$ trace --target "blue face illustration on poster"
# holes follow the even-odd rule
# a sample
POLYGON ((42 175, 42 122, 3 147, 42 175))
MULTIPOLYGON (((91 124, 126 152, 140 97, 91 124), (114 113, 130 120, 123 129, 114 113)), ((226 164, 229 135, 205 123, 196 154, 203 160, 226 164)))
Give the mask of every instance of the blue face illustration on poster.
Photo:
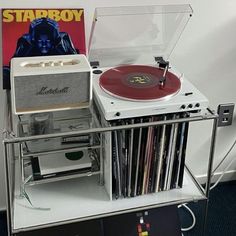
MULTIPOLYGON (((41 56, 56 55, 60 55, 79 54, 79 50, 75 48, 71 39, 70 35, 66 32, 60 32, 59 25, 55 20, 45 17, 41 17, 43 18, 38 18, 32 21, 29 26, 29 31, 21 36, 17 41, 16 49, 13 57, 22 57, 41 56)), ((10 73, 9 66, 3 66, 3 87, 10 90, 10 73)))
POLYGON ((20 38, 18 39, 17 46, 14 56, 15 57, 41 56, 54 55, 60 55, 75 54, 79 53, 75 48, 73 44, 69 35, 65 32, 59 32, 59 26, 57 22, 49 18, 39 18, 32 21, 29 27, 29 32, 25 34, 20 38))

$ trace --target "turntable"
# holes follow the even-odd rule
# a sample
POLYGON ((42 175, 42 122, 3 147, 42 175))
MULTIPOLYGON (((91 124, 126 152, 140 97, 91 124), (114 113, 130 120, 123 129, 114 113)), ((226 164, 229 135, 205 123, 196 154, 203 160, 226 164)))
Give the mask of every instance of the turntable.
POLYGON ((106 120, 113 120, 143 116, 182 112, 199 112, 208 107, 208 99, 202 94, 180 73, 172 67, 168 60, 173 50, 192 14, 192 10, 190 5, 167 5, 165 6, 143 6, 125 7, 97 8, 95 14, 89 45, 89 60, 93 68, 93 84, 94 98, 99 110, 102 112, 106 120))

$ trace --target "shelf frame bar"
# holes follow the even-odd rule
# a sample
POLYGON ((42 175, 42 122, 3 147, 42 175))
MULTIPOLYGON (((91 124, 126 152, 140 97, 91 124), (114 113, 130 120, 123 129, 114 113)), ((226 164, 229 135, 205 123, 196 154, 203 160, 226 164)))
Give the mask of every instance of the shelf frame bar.
POLYGON ((148 123, 133 124, 114 126, 105 127, 93 128, 94 129, 75 131, 58 133, 50 134, 38 135, 27 137, 9 137, 4 140, 5 143, 16 143, 29 141, 36 140, 52 138, 67 137, 77 135, 82 135, 96 133, 100 133, 119 130, 125 130, 135 128, 141 128, 153 126, 158 126, 172 124, 184 122, 189 122, 200 121, 205 120, 218 119, 218 115, 213 113, 212 111, 208 109, 208 110, 210 114, 202 116, 197 116, 185 118, 180 118, 172 120, 156 121, 148 123))
POLYGON ((210 151, 209 156, 208 163, 207 180, 205 188, 205 192, 206 200, 204 219, 203 226, 203 230, 202 235, 205 236, 206 234, 207 224, 208 210, 209 204, 210 190, 212 175, 213 175, 212 171, 214 158, 215 150, 216 139, 217 135, 218 121, 218 117, 215 117, 213 120, 212 132, 211 137, 210 151))

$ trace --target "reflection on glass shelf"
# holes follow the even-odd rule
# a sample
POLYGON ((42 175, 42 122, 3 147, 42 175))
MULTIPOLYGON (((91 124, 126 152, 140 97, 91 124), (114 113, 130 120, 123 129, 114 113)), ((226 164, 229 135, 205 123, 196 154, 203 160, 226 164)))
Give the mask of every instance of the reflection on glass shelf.
POLYGON ((23 158, 24 157, 35 155, 44 155, 46 151, 47 153, 54 152, 61 152, 71 150, 79 150, 86 149, 90 148, 91 149, 100 147, 100 139, 98 134, 92 134, 88 135, 76 136, 71 136, 64 138, 61 137, 57 138, 45 139, 29 141, 25 142, 23 150, 24 150, 23 154, 23 158))
POLYGON ((59 152, 64 150, 73 149, 93 148, 97 148, 100 144, 100 139, 97 133, 93 134, 73 135, 64 137, 48 138, 48 135, 53 134, 72 133, 70 132, 88 130, 94 128, 99 127, 98 121, 93 113, 88 109, 83 109, 77 110, 64 111, 49 113, 41 113, 28 115, 24 115, 19 117, 18 128, 18 137, 30 137, 40 135, 45 135, 45 139, 40 139, 36 140, 26 141, 23 146, 23 156, 29 156, 35 154, 40 155, 39 152, 45 154, 45 152, 55 151, 59 152))
POLYGON ((17 137, 25 137, 41 135, 45 135, 59 133, 57 134, 76 131, 87 130, 93 128, 99 127, 98 122, 93 112, 89 109, 82 109, 78 110, 73 110, 56 112, 48 113, 39 113, 35 114, 23 115, 19 116, 18 128, 18 132, 17 137))

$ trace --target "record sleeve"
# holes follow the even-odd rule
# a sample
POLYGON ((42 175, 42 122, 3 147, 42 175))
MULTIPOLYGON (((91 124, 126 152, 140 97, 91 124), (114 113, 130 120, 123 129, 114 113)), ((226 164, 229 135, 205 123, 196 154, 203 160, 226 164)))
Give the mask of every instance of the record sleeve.
MULTIPOLYGON (((187 136, 187 122, 182 123, 174 123, 166 125, 161 125, 112 131, 112 152, 113 174, 113 193, 115 194, 115 198, 128 197, 134 197, 140 195, 162 191, 182 186, 184 163, 185 152, 187 136)), ((111 122, 112 126, 130 124, 146 123, 160 120, 164 121, 181 117, 186 117, 186 113, 177 113, 173 114, 169 114, 156 116, 151 116, 121 120, 111 122)))
MULTIPOLYGON (((122 150, 123 154, 122 167, 123 172, 122 173, 123 178, 122 179, 122 193, 124 197, 127 197, 127 185, 128 167, 128 149, 129 151, 128 142, 128 136, 129 130, 123 130, 121 131, 122 135, 122 150)), ((125 121, 121 121, 121 125, 124 125, 126 123, 125 121)))
POLYGON ((87 168, 91 168, 92 164, 87 151, 85 150, 83 151, 72 153, 59 153, 42 156, 38 157, 41 175, 47 175, 62 172, 81 169, 87 168), (75 155, 70 155, 73 154, 75 155))
MULTIPOLYGON (((153 137, 154 139, 153 132, 154 128, 153 127, 149 127, 148 130, 148 136, 146 149, 145 156, 145 166, 144 179, 143 194, 147 194, 148 192, 149 187, 150 183, 150 178, 151 166, 153 155, 153 137)), ((154 117, 151 117, 150 120, 151 123, 154 119, 154 117)))
POLYGON ((2 21, 2 45, 3 67, 3 89, 10 89, 10 61, 12 57, 24 57, 58 55, 81 54, 86 54, 86 52, 84 18, 84 9, 38 9, 1 9, 2 21))
MULTIPOLYGON (((173 173, 174 165, 176 150, 176 144, 177 140, 178 128, 179 124, 177 123, 174 124, 174 129, 173 140, 171 152, 170 159, 168 175, 167 184, 167 190, 171 189, 171 184, 173 173)), ((177 114, 175 118, 178 118, 178 116, 177 114)))
MULTIPOLYGON (((189 122, 185 122, 183 133, 182 132, 183 138, 181 145, 182 145, 181 155, 179 155, 179 165, 178 170, 177 179, 176 183, 178 187, 182 188, 183 182, 184 171, 185 161, 186 152, 187 144, 188 134, 189 126, 189 122)), ((187 117, 186 113, 184 117, 187 117)))
MULTIPOLYGON (((142 128, 142 136, 140 154, 139 168, 138 177, 137 194, 138 195, 142 195, 143 183, 144 174, 145 162, 145 153, 147 142, 148 128, 146 127, 144 128, 142 128)), ((143 121, 143 123, 147 122, 147 118, 144 118, 143 121)))
MULTIPOLYGON (((132 131, 128 130, 125 130, 125 135, 124 139, 125 145, 125 184, 124 182, 125 186, 125 193, 124 197, 127 197, 128 195, 128 190, 129 192, 128 188, 129 182, 128 183, 129 179, 129 163, 130 147, 131 149, 130 144, 130 132, 132 131)), ((129 122, 127 121, 125 121, 125 124, 129 124, 129 122)))
MULTIPOLYGON (((181 159, 183 151, 184 139, 184 135, 186 126, 186 122, 182 122, 184 123, 180 123, 178 129, 178 135, 176 143, 176 147, 174 161, 174 165, 171 182, 171 188, 176 188, 178 187, 179 175, 180 171, 181 159)), ((182 116, 184 117, 183 114, 182 116)))
POLYGON ((165 170, 164 185, 164 190, 168 190, 167 186, 169 173, 170 167, 171 158, 171 154, 173 146, 172 143, 173 145, 174 131, 174 127, 175 125, 173 124, 171 125, 170 126, 170 134, 168 140, 167 153, 166 159, 165 162, 165 166, 166 166, 165 170))
MULTIPOLYGON (((133 161, 133 150, 134 134, 134 129, 131 129, 130 132, 129 140, 129 144, 130 150, 129 148, 128 163, 128 187, 127 185, 128 191, 128 197, 131 197, 131 188, 132 184, 131 186, 132 177, 133 161)), ((134 119, 131 119, 131 124, 134 124, 134 119)))
POLYGON ((113 191, 115 195, 116 200, 117 199, 120 197, 121 197, 121 173, 119 157, 119 151, 118 142, 117 133, 118 132, 114 131, 112 133, 112 154, 113 172, 113 180, 114 186, 113 191))
POLYGON ((47 155, 36 157, 32 157, 31 160, 32 172, 34 180, 38 180, 46 178, 58 177, 67 175, 76 174, 80 174, 88 172, 94 170, 98 170, 99 167, 90 158, 87 151, 83 151, 67 153, 59 153, 47 155))
MULTIPOLYGON (((166 125, 163 125, 162 127, 160 140, 158 156, 158 162, 156 171, 156 175, 155 192, 156 192, 160 191, 161 187, 161 176, 163 172, 163 168, 164 154, 165 150, 166 136, 166 125)), ((166 120, 166 116, 164 116, 163 120, 166 120)))
MULTIPOLYGON (((157 126, 154 128, 154 132, 153 149, 153 157, 151 165, 152 166, 151 170, 150 185, 149 192, 155 192, 155 188, 157 179, 157 171, 159 159, 159 156, 160 142, 161 126, 157 126)), ((155 119, 156 121, 158 120, 162 118, 160 117, 156 117, 155 119)))
MULTIPOLYGON (((167 163, 168 165, 168 159, 170 144, 172 142, 171 138, 172 124, 168 124, 170 125, 166 125, 165 136, 164 151, 163 156, 163 160, 161 172, 160 185, 160 191, 164 191, 165 189, 166 180, 166 176, 168 172, 168 168, 167 163)), ((167 113, 166 118, 167 120, 171 119, 172 115, 168 114, 167 113)))
MULTIPOLYGON (((139 169, 140 163, 141 149, 142 133, 142 128, 139 128, 139 129, 135 135, 136 139, 138 139, 137 142, 137 153, 135 169, 135 175, 133 195, 135 196, 139 193, 137 193, 138 185, 138 181, 139 169)), ((142 117, 140 120, 140 123, 142 123, 143 119, 142 117)))

